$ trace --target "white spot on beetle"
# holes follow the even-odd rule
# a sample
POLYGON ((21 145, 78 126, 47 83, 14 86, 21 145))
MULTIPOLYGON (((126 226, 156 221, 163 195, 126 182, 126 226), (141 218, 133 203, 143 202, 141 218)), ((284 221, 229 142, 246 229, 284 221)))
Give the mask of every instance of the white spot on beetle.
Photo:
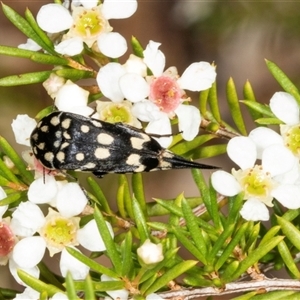
POLYGON ((81 132, 85 133, 89 132, 90 128, 89 126, 85 125, 81 125, 80 129, 81 131, 81 132))
POLYGON ((141 156, 137 154, 134 153, 134 154, 129 155, 126 161, 126 164, 133 166, 139 166, 140 164, 140 160, 141 156))
POLYGON ((114 139, 112 136, 106 133, 100 133, 97 137, 97 142, 100 144, 105 145, 109 145, 113 143, 114 139))
POLYGON ((65 153, 63 151, 59 151, 56 155, 56 157, 59 162, 63 162, 65 158, 65 153))
POLYGON ((95 165, 97 164, 90 162, 86 164, 81 168, 84 169, 93 169, 97 166, 95 165))
POLYGON ((53 144, 54 147, 57 148, 60 146, 61 142, 58 140, 56 140, 53 144))
POLYGON ((41 150, 43 150, 45 147, 45 143, 41 142, 43 143, 40 143, 36 146, 41 150))
POLYGON ((92 124, 96 127, 101 128, 102 126, 101 122, 96 120, 91 120, 92 124))
POLYGON ((70 144, 68 142, 64 142, 61 146, 60 149, 63 149, 69 146, 70 144))
POLYGON ((38 138, 38 134, 36 133, 32 135, 31 138, 36 141, 38 138))
POLYGON ((63 120, 61 124, 64 129, 68 129, 69 128, 71 123, 71 119, 70 118, 66 118, 68 119, 63 120))
POLYGON ((136 172, 143 172, 145 170, 146 166, 142 164, 141 164, 133 171, 136 172))
POLYGON ((44 157, 46 161, 51 162, 53 161, 54 155, 52 152, 48 152, 44 154, 44 157))
POLYGON ((57 116, 55 116, 51 118, 50 122, 53 126, 57 126, 60 122, 59 117, 57 116))
POLYGON ((71 139, 70 133, 69 135, 66 131, 64 132, 63 133, 63 137, 66 139, 71 139))
POLYGON ((145 140, 140 138, 135 137, 131 137, 130 140, 131 144, 133 148, 139 150, 143 149, 143 144, 148 141, 145 140))
POLYGON ((48 132, 49 126, 47 125, 42 126, 40 129, 42 132, 48 132))
POLYGON ((110 155, 110 153, 108 149, 104 148, 102 148, 98 147, 95 151, 94 154, 96 158, 101 159, 105 159, 109 157, 110 155))
POLYGON ((75 155, 77 161, 81 161, 84 160, 85 156, 84 153, 77 153, 76 156, 75 155))
POLYGON ((60 131, 56 131, 55 134, 56 138, 60 139, 61 138, 62 132, 60 131))

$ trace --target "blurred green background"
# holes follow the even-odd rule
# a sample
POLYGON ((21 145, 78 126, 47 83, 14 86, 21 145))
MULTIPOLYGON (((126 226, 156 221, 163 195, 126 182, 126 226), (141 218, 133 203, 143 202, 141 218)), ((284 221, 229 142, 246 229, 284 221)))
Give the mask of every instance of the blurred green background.
MULTIPOLYGON (((129 42, 132 35, 138 38, 145 47, 150 39, 162 43, 161 49, 167 57, 166 67, 176 65, 180 75, 190 63, 197 61, 215 62, 217 66, 217 81, 219 98, 223 109, 223 118, 231 124, 230 116, 226 108, 225 88, 226 83, 230 76, 234 79, 241 100, 242 98, 242 88, 246 80, 250 81, 254 89, 258 101, 268 103, 273 93, 280 90, 279 86, 269 73, 265 65, 264 58, 274 61, 291 79, 298 86, 300 82, 300 2, 290 1, 195 1, 181 0, 166 1, 160 0, 140 0, 138 9, 134 16, 128 19, 111 21, 114 30, 124 35, 129 42)), ((17 114, 27 114, 34 117, 39 110, 53 102, 40 84, 24 86, 0 88, 0 134, 15 146, 10 124, 17 114)), ((179 171, 156 172, 145 175, 145 185, 147 189, 147 197, 174 197, 184 190, 186 195, 197 195, 197 191, 193 183, 187 184, 191 179, 190 171, 179 171)), ((40 65, 24 59, 19 59, 0 55, 0 77, 16 74, 48 69, 49 66, 40 65)), ((26 41, 25 36, 21 33, 5 18, 4 14, 0 11, 0 45, 16 46, 26 41)), ((50 2, 37 0, 27 1, 15 1, 9 0, 4 2, 22 15, 28 6, 35 16, 40 6, 50 2)), ((113 202, 115 188, 111 184, 114 175, 108 175, 100 184, 111 190, 113 202)), ((224 155, 222 158, 205 160, 204 163, 223 166, 224 155)), ((20 152, 24 148, 17 146, 20 152)), ((1 286, 7 285, 1 282, 1 286)), ((195 100, 198 95, 194 94, 195 100)))

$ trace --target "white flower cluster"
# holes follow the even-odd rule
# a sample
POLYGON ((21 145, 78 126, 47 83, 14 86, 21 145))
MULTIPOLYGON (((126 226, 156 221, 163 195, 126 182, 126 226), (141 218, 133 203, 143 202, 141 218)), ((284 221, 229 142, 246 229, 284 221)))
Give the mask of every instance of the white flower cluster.
POLYGON ((230 140, 227 147, 227 153, 231 160, 239 166, 240 170, 233 169, 231 174, 221 170, 212 174, 212 184, 216 191, 226 196, 234 196, 241 192, 244 193, 245 204, 240 212, 243 218, 254 221, 264 221, 269 220, 269 210, 266 208, 273 206, 272 202, 275 197, 285 208, 294 209, 300 208, 300 167, 299 163, 300 153, 300 132, 299 128, 300 124, 299 106, 293 96, 285 92, 276 92, 270 100, 270 107, 275 116, 285 124, 280 126, 281 135, 269 128, 263 127, 259 127, 251 131, 248 137, 236 137, 230 140), (260 164, 256 164, 257 159, 261 161, 260 164))

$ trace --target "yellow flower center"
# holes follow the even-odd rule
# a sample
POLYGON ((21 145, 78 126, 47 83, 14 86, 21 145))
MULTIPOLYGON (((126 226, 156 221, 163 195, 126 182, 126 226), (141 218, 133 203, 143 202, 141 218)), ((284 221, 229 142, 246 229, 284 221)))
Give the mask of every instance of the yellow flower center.
POLYGON ((97 35, 102 31, 105 25, 106 21, 105 19, 101 18, 98 11, 97 11, 93 9, 89 10, 84 10, 78 17, 75 24, 76 29, 78 33, 84 37, 88 37, 92 36, 97 35))
POLYGON ((244 199, 255 198, 259 199, 266 204, 271 206, 272 204, 271 202, 273 198, 271 195, 271 191, 274 187, 275 184, 271 177, 269 173, 264 172, 261 166, 255 165, 253 168, 244 170, 233 171, 233 175, 237 180, 240 184, 243 190, 245 195, 244 199))
POLYGON ((40 231, 40 235, 44 238, 50 251, 50 256, 60 251, 66 246, 74 245, 78 244, 76 237, 76 233, 79 228, 79 217, 66 218, 62 216, 57 212, 49 208, 49 213, 46 218, 46 222, 40 231))
POLYGON ((290 127, 284 135, 283 137, 287 148, 289 148, 292 152, 292 153, 298 157, 300 157, 300 126, 298 123, 298 125, 290 127))

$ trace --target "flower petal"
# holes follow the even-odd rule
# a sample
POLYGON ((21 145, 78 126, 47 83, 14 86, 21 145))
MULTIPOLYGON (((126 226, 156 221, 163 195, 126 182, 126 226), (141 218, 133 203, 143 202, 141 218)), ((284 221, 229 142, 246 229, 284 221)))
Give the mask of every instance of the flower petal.
POLYGON ((294 97, 288 93, 284 92, 276 92, 272 97, 270 101, 270 108, 277 118, 289 125, 294 125, 300 122, 299 115, 299 107, 294 97))
POLYGON ((42 227, 45 222, 44 215, 40 207, 33 203, 28 201, 26 202, 21 202, 17 208, 13 213, 11 223, 10 225, 14 233, 22 237, 27 236, 32 236, 38 229, 42 227))
POLYGON ((148 264, 149 265, 151 264, 155 264, 163 260, 164 258, 162 244, 155 244, 153 243, 148 239, 137 249, 137 253, 140 259, 142 260, 144 264, 148 264))
MULTIPOLYGON (((119 290, 107 291, 107 293, 112 299, 116 300, 120 299, 124 300, 128 299, 128 297, 129 293, 127 289, 121 289, 123 290, 119 290)), ((104 274, 102 274, 101 277, 101 281, 105 282, 106 281, 117 281, 117 279, 112 278, 104 274)))
POLYGON ((38 236, 35 236, 31 237, 27 237, 19 241, 15 246, 12 254, 14 262, 23 268, 32 268, 36 266, 42 259, 44 255, 46 248, 46 243, 44 239, 42 237, 38 236))
POLYGON ((38 25, 45 31, 49 33, 57 33, 65 30, 70 28, 71 27, 73 23, 73 19, 70 13, 66 8, 59 4, 50 3, 42 6, 39 11, 36 18, 38 25))
POLYGON ((36 42, 29 38, 28 38, 26 43, 18 45, 18 48, 21 49, 29 50, 34 51, 38 51, 42 49, 43 48, 36 43, 36 42))
MULTIPOLYGON (((84 226, 80 229, 78 230, 77 234, 77 238, 80 244, 87 249, 91 251, 105 251, 106 249, 105 245, 102 238, 100 234, 95 220, 92 220, 89 222, 84 226)), ((111 224, 107 222, 106 223, 106 224, 110 232, 112 237, 114 236, 113 230, 111 224)))
MULTIPOLYGON (((68 270, 71 274, 73 279, 76 280, 81 280, 85 279, 88 274, 89 270, 89 267, 81 262, 70 254, 68 253, 66 249, 63 249, 61 253, 60 266, 60 270, 63 277, 66 277, 68 270)), ((77 249, 73 247, 72 248, 74 249, 81 253, 82 252, 77 249)))
POLYGON ((102 12, 106 19, 121 19, 128 18, 134 14, 137 9, 137 5, 138 5, 136 0, 119 0, 117 6, 115 0, 104 0, 102 8, 102 12))
POLYGON ((17 273, 18 270, 20 269, 24 271, 30 275, 36 278, 39 278, 40 272, 38 267, 36 266, 32 268, 22 268, 14 262, 15 261, 11 258, 10 257, 9 264, 9 268, 10 272, 18 284, 25 286, 27 286, 19 277, 17 273))
POLYGON ((250 132, 249 137, 255 143, 257 150, 257 158, 261 159, 263 150, 269 146, 275 144, 283 145, 283 141, 282 136, 273 130, 265 127, 258 127, 256 128, 250 132))
POLYGON ((96 79, 99 87, 104 96, 110 99, 111 101, 116 102, 120 102, 124 100, 124 96, 119 86, 119 80, 126 72, 124 68, 118 63, 109 63, 102 68, 101 67, 99 71, 96 79))
POLYGON ((286 172, 290 171, 298 162, 294 155, 285 147, 281 145, 272 145, 267 148, 263 151, 262 158, 262 166, 265 172, 269 172, 270 173, 272 177, 283 174, 286 172))
POLYGON ((100 34, 97 40, 97 43, 100 51, 105 55, 112 58, 118 58, 122 56, 127 50, 128 49, 126 40, 125 39, 121 34, 114 32, 110 32, 108 33, 104 33, 100 34))
POLYGON ((234 137, 228 142, 227 149, 227 153, 231 160, 237 164, 241 169, 245 170, 245 169, 253 167, 255 163, 257 155, 257 152, 255 144, 249 137, 234 137))
POLYGON ((286 184, 281 184, 273 190, 272 191, 272 196, 276 198, 282 205, 289 209, 296 209, 300 208, 300 188, 298 185, 286 184))
POLYGON ((85 207, 88 201, 84 193, 78 184, 74 182, 70 182, 70 183, 65 184, 58 193, 57 196, 57 201, 56 203, 58 211, 65 217, 70 218, 68 217, 72 217, 81 213, 85 207))
POLYGON ((133 115, 139 119, 144 122, 149 122, 154 120, 159 119, 164 115, 159 109, 159 107, 152 102, 147 100, 145 100, 134 104, 132 111, 133 115))
MULTIPOLYGON (((81 112, 84 107, 87 107, 89 92, 83 89, 76 84, 75 84, 71 81, 69 80, 58 90, 55 101, 55 105, 59 110, 67 112, 74 112, 79 106, 80 110, 76 113, 82 114, 81 112)), ((94 111, 90 108, 89 109, 91 114, 94 111)))
POLYGON ((18 299, 29 300, 35 300, 40 298, 40 292, 39 292, 35 290, 30 287, 26 287, 24 291, 21 293, 16 294, 14 300, 18 299))
POLYGON ((186 69, 182 75, 177 81, 179 85, 182 89, 186 89, 192 91, 200 91, 205 90, 211 87, 215 80, 216 76, 216 74, 215 67, 210 64, 207 62, 200 62, 196 63, 193 63, 186 69))
POLYGON ((190 141, 194 139, 197 135, 199 131, 201 120, 201 116, 199 110, 195 107, 193 106, 180 104, 175 111, 175 114, 178 116, 179 124, 178 123, 179 130, 182 134, 182 136, 185 140, 190 141))
POLYGON ((24 114, 25 115, 17 115, 17 118, 13 120, 12 124, 11 124, 15 137, 17 143, 27 146, 30 146, 30 143, 29 138, 31 134, 35 127, 36 127, 37 123, 34 119, 30 118, 28 115, 24 114))
POLYGON ((240 213, 245 220, 252 221, 265 221, 269 220, 269 212, 265 204, 258 200, 254 198, 251 198, 246 201, 241 210, 240 213))
POLYGON ((211 175, 212 187, 219 193, 225 196, 234 196, 238 194, 238 193, 242 191, 242 189, 240 185, 236 180, 233 175, 227 172, 220 170, 215 172, 211 175))
POLYGON ((63 55, 73 56, 76 55, 80 54, 83 50, 84 49, 83 44, 83 40, 79 37, 75 37, 73 38, 67 39, 63 41, 57 45, 55 45, 55 51, 63 55))
MULTIPOLYGON (((172 131, 171 130, 171 126, 169 118, 167 116, 163 116, 159 119, 150 121, 146 128, 145 127, 145 132, 151 135, 151 134, 160 135, 170 135, 172 131)), ((168 137, 152 137, 156 140, 157 140, 162 147, 166 148, 171 144, 172 140, 172 136, 168 137)))
POLYGON ((165 67, 165 56, 162 51, 158 50, 158 49, 161 44, 150 40, 146 48, 143 52, 144 57, 144 61, 149 68, 152 72, 155 77, 161 76, 165 67))
POLYGON ((137 74, 131 73, 127 73, 120 78, 119 84, 125 98, 134 103, 143 100, 149 95, 150 89, 149 85, 143 77, 137 74))
POLYGON ((135 56, 137 55, 131 54, 130 53, 129 60, 128 58, 124 65, 123 66, 127 73, 133 73, 141 75, 142 77, 146 77, 147 75, 147 67, 142 58, 135 56))
POLYGON ((97 6, 98 2, 98 0, 79 0, 79 1, 82 5, 84 7, 88 9, 90 9, 96 6, 97 6))
POLYGON ((45 175, 33 181, 30 186, 28 192, 28 200, 32 202, 38 204, 46 203, 50 203, 56 195, 58 190, 58 186, 54 176, 49 175, 45 175))

